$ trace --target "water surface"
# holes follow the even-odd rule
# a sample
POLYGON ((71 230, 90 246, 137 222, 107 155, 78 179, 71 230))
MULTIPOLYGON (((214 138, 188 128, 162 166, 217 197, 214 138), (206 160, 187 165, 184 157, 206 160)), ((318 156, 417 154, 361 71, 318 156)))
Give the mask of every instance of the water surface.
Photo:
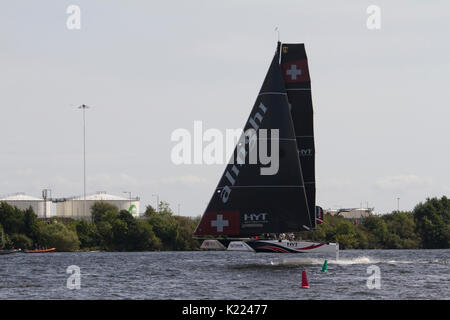
POLYGON ((0 299, 209 299, 270 299, 281 300, 316 299, 450 299, 450 250, 342 250, 338 261, 332 256, 320 254, 289 254, 230 252, 160 252, 126 253, 96 252, 0 255, 0 299), (67 280, 71 275, 65 272, 70 265, 76 265, 81 269, 80 289, 67 289, 67 280), (380 289, 369 289, 367 285, 368 278, 375 275, 367 269, 372 266, 378 266, 380 273, 380 289), (302 268, 306 270, 310 289, 300 289, 302 268), (324 259, 328 259, 328 273, 322 273, 321 269, 324 259))

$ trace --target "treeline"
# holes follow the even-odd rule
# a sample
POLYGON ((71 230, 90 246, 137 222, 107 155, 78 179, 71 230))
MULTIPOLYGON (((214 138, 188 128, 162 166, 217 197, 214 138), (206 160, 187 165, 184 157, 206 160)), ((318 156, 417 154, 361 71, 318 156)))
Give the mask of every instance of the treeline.
POLYGON ((150 205, 147 208, 143 219, 136 219, 126 210, 119 211, 117 207, 103 202, 96 203, 91 207, 92 221, 88 222, 84 219, 51 218, 45 221, 38 219, 31 207, 26 210, 20 210, 4 202, 0 203, 0 248, 10 248, 33 249, 39 247, 44 248, 55 248, 60 251, 95 250, 120 251, 147 251, 170 250, 194 250, 199 248, 199 242, 191 237, 199 219, 173 215, 167 203, 161 202, 159 206, 159 211, 154 210, 150 205))
MULTIPOLYGON (((157 211, 150 206, 147 207, 144 218, 136 219, 126 210, 119 211, 115 206, 101 202, 96 203, 92 208, 92 221, 67 219, 50 219, 46 221, 39 220, 32 209, 20 210, 3 202, 0 206, 0 248, 11 248, 32 249, 38 247, 55 248, 59 251, 94 250, 121 251, 195 250, 199 249, 200 242, 191 237, 200 217, 194 218, 173 215, 167 203, 161 202, 157 211)), ((313 231, 301 234, 301 238, 317 241, 338 242, 341 249, 407 249, 430 248, 450 248, 450 200, 443 196, 441 199, 433 198, 417 205, 412 212, 396 212, 379 216, 372 216, 354 222, 339 216, 325 216, 324 222, 313 231)))
POLYGON ((425 203, 421 203, 416 206, 412 212, 396 212, 379 216, 373 216, 365 218, 361 220, 350 221, 338 216, 325 215, 324 219, 324 223, 319 225, 315 230, 302 235, 303 239, 308 239, 317 241, 338 242, 341 249, 413 249, 424 248, 428 249, 445 248, 450 248, 450 200, 444 196, 440 199, 436 198, 428 199, 425 203))

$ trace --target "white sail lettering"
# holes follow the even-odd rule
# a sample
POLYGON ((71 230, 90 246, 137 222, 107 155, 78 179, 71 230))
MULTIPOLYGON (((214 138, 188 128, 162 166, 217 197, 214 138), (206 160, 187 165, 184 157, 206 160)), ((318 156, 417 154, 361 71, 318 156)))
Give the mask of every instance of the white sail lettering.
MULTIPOLYGON (((253 128, 248 128, 244 134, 243 138, 238 144, 236 157, 238 165, 244 165, 247 154, 245 146, 249 144, 250 160, 250 164, 256 164, 257 150, 256 145, 257 136, 256 132, 259 128, 267 111, 267 107, 261 102, 258 106, 262 114, 258 112, 251 117, 248 122, 253 128), (251 152, 255 149, 255 152, 251 152)), ((229 171, 226 171, 225 176, 233 187, 240 172, 237 167, 233 165, 231 169, 235 175, 234 178, 229 171)), ((223 203, 227 202, 231 193, 231 189, 227 184, 220 194, 223 203)), ((278 167, 277 165, 276 171, 278 171, 278 167)))
POLYGON ((267 108, 263 103, 260 103, 259 107, 265 114, 267 110, 267 108))
POLYGON ((235 183, 235 180, 228 171, 227 171, 225 175, 225 176, 229 181, 231 184, 232 185, 236 184, 235 183))
POLYGON ((221 198, 223 203, 226 203, 228 200, 231 192, 231 188, 230 190, 229 186, 225 186, 220 194, 221 198))

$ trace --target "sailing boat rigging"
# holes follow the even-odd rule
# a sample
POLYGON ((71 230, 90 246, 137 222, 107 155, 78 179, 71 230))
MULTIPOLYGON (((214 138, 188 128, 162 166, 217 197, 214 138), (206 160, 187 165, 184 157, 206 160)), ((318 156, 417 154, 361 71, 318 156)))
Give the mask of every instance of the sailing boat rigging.
POLYGON ((228 164, 194 233, 195 237, 214 236, 216 240, 206 239, 201 248, 206 248, 263 252, 334 252, 339 249, 337 244, 317 243, 303 241, 275 240, 259 237, 264 234, 280 234, 312 230, 316 225, 316 211, 320 213, 315 204, 315 158, 311 85, 306 54, 304 44, 282 44, 278 42, 277 49, 248 119, 244 127, 244 133, 237 145, 234 153, 228 164), (250 158, 254 147, 263 143, 272 146, 278 143, 278 162, 275 170, 269 170, 264 163, 251 163, 250 158), (252 136, 246 132, 258 132, 252 136), (270 132, 270 137, 263 133, 270 132))

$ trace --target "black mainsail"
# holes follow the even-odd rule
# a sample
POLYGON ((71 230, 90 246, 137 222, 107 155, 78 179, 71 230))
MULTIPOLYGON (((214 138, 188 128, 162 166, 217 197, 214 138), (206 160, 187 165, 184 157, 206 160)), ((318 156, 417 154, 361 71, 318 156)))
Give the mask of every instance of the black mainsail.
POLYGON ((244 128, 244 133, 255 129, 257 136, 242 136, 229 163, 226 168, 194 234, 196 236, 250 236, 268 233, 296 232, 313 228, 315 224, 315 199, 314 166, 314 145, 312 119, 312 105, 311 101, 309 77, 306 62, 306 56, 294 56, 300 51, 298 45, 279 45, 252 110, 244 128), (250 155, 253 148, 267 142, 269 151, 278 131, 279 164, 275 173, 261 174, 268 164, 250 162, 250 155), (266 139, 262 134, 263 128, 270 132, 266 139), (291 81, 284 75, 291 75, 295 81, 291 81), (281 54, 284 48, 288 48, 285 54, 281 54), (300 72, 297 68, 303 68, 300 72), (289 64, 295 66, 290 68, 289 64))

